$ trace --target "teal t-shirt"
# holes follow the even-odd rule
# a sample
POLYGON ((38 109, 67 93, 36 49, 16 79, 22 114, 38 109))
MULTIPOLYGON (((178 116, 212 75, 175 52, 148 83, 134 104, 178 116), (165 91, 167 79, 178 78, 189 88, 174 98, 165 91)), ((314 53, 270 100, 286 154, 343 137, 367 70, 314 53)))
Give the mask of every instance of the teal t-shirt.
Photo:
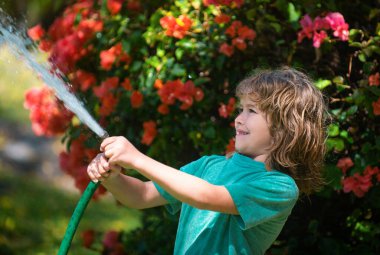
POLYGON ((229 159, 223 156, 205 156, 181 168, 182 171, 203 179, 212 184, 225 186, 229 192, 237 208, 239 215, 233 215, 212 211, 198 209, 176 199, 154 182, 158 191, 169 203, 166 207, 170 213, 174 214, 181 210, 174 251, 175 255, 210 254, 217 255, 230 254, 245 254, 262 255, 268 249, 278 236, 298 198, 298 189, 294 180, 289 176, 276 170, 266 171, 264 163, 256 161, 237 152, 229 159))

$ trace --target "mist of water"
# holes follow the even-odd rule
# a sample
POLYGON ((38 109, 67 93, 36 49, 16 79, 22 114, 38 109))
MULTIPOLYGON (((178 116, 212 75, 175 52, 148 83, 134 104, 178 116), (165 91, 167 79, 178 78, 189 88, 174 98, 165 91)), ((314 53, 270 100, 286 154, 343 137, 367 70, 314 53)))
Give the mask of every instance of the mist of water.
POLYGON ((64 103, 64 105, 80 119, 82 123, 89 127, 92 131, 100 137, 106 137, 107 133, 94 119, 85 108, 82 102, 77 99, 69 90, 70 84, 66 83, 61 77, 65 77, 60 71, 56 69, 53 70, 51 65, 46 61, 45 63, 41 63, 41 61, 37 61, 37 57, 38 49, 34 46, 32 41, 26 36, 25 28, 20 27, 16 27, 12 19, 8 16, 0 9, 0 46, 6 45, 17 58, 22 61, 43 80, 46 85, 50 87, 55 91, 55 95, 64 103))

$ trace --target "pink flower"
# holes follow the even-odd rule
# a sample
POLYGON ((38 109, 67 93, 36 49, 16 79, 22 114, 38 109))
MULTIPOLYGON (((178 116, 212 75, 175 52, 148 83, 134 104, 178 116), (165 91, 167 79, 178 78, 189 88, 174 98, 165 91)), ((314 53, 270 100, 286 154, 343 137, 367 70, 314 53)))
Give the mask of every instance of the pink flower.
POLYGON ((330 29, 330 24, 326 18, 322 18, 318 16, 314 19, 313 25, 313 29, 316 30, 322 30, 322 29, 326 30, 330 29))
POLYGON ((115 231, 108 231, 105 235, 103 239, 103 244, 105 248, 112 249, 119 243, 119 232, 115 231))
POLYGON ((346 23, 345 22, 343 15, 337 12, 333 12, 335 13, 330 13, 326 16, 326 20, 330 25, 331 29, 334 30, 334 36, 338 37, 339 38, 343 41, 347 41, 348 40, 349 30, 348 32, 349 25, 346 23))
POLYGON ((350 157, 347 157, 343 158, 339 159, 339 160, 336 166, 342 170, 343 174, 346 174, 347 170, 351 168, 354 164, 350 157))
POLYGON ((300 21, 300 22, 302 29, 298 34, 298 43, 300 43, 305 37, 310 38, 312 38, 314 30, 314 27, 313 22, 311 18, 307 13, 300 21))
POLYGON ((326 32, 322 30, 321 32, 320 30, 320 33, 315 32, 313 38, 313 45, 315 48, 319 48, 324 39, 327 37, 327 33, 326 32))

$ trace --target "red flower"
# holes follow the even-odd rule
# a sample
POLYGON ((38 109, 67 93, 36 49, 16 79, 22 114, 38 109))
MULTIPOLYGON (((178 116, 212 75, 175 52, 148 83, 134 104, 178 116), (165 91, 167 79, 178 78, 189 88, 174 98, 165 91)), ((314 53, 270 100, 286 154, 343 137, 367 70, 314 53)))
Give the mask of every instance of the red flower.
POLYGON ((174 81, 168 81, 158 92, 159 95, 161 100, 164 104, 171 105, 175 103, 175 98, 176 100, 175 94, 176 88, 181 85, 182 82, 180 80, 176 80, 174 81))
MULTIPOLYGON (((162 103, 167 106, 174 104, 176 100, 180 101, 182 103, 180 107, 181 110, 187 110, 192 106, 194 99, 197 101, 201 101, 204 96, 203 91, 199 88, 195 88, 193 81, 188 81, 185 83, 179 80, 169 81, 165 84, 161 86, 157 80, 156 83, 157 83, 156 87, 159 87, 158 93, 160 97, 162 103)), ((165 114, 168 112, 164 106, 160 106, 162 107, 158 109, 161 113, 165 114)))
POLYGON ((226 147, 225 155, 226 154, 227 154, 231 153, 235 151, 235 139, 233 138, 232 137, 229 141, 229 143, 226 147))
POLYGON ((160 19, 160 23, 163 28, 166 29, 165 34, 168 36, 174 37, 180 39, 181 39, 186 35, 187 31, 191 28, 192 24, 192 20, 190 19, 185 15, 182 15, 177 18, 176 18, 172 16, 166 16, 160 19))
POLYGON ((373 113, 376 115, 380 115, 380 96, 376 102, 372 102, 373 109, 373 113))
POLYGON ((350 157, 347 157, 343 158, 339 159, 339 160, 336 166, 342 170, 343 174, 346 174, 347 170, 351 168, 354 164, 351 159, 350 157))
MULTIPOLYGON (((68 152, 61 152, 59 156, 59 161, 61 169, 66 173, 73 177, 75 181, 75 185, 82 193, 88 185, 90 179, 87 174, 87 167, 91 160, 97 155, 98 151, 94 149, 86 148, 83 143, 89 138, 81 134, 80 137, 72 141, 68 152)), ((105 193, 106 191, 104 187, 100 186, 97 190, 94 195, 94 199, 97 199, 100 195, 105 193)))
POLYGON ((125 78, 123 82, 122 81, 121 85, 125 90, 130 91, 132 90, 132 84, 131 86, 130 80, 129 78, 125 78))
POLYGON ((182 104, 180 107, 181 110, 186 110, 191 107, 191 106, 193 103, 193 96, 195 93, 195 87, 193 82, 191 81, 187 81, 185 84, 181 83, 180 82, 181 85, 177 87, 175 92, 175 96, 182 104))
POLYGON ((46 87, 42 87, 40 88, 33 88, 27 91, 25 95, 24 107, 30 110, 30 119, 32 123, 32 128, 35 134, 39 136, 52 136, 56 135, 61 134, 65 131, 70 122, 72 118, 73 114, 64 107, 55 97, 53 92, 50 88, 46 87))
POLYGON ((240 50, 243 51, 245 50, 247 46, 244 40, 238 37, 239 38, 234 38, 232 41, 232 45, 233 45, 240 50))
POLYGON ((45 31, 40 24, 39 24, 35 26, 29 29, 28 29, 27 33, 30 38, 35 41, 41 40, 42 38, 46 33, 45 31))
POLYGON ((239 27, 237 31, 238 37, 244 40, 254 40, 256 36, 256 32, 252 29, 246 26, 241 26, 243 27, 239 27))
POLYGON ((140 92, 136 90, 134 91, 133 91, 130 99, 132 108, 137 108, 141 107, 141 106, 143 102, 143 94, 140 92))
POLYGON ((127 64, 129 64, 131 60, 130 56, 127 53, 123 52, 123 51, 121 43, 119 43, 107 50, 104 50, 100 52, 100 56, 101 64, 100 62, 101 67, 105 70, 110 70, 114 64, 118 65, 120 62, 124 62, 127 64))
POLYGON ((199 88, 195 88, 195 91, 194 98, 197 102, 202 100, 204 97, 204 92, 199 88))
POLYGON ((93 74, 80 69, 76 71, 73 78, 72 83, 81 89, 81 91, 87 91, 88 89, 96 84, 96 78, 94 74, 93 74))
POLYGON ((239 29, 243 26, 241 21, 235 21, 226 29, 225 34, 229 35, 232 39, 233 38, 237 35, 238 28, 239 29))
POLYGON ((102 98, 101 102, 101 106, 99 110, 99 114, 103 117, 105 117, 112 113, 114 110, 118 102, 118 98, 112 94, 109 93, 102 98))
POLYGON ((157 124, 153 121, 148 121, 143 123, 144 133, 142 138, 141 143, 146 145, 150 145, 153 141, 157 134, 156 125, 157 124))
POLYGON ((42 39, 41 41, 40 39, 39 46, 38 44, 39 49, 45 52, 47 52, 51 50, 52 46, 53 45, 51 41, 42 39))
POLYGON ((154 88, 158 89, 158 90, 162 88, 163 87, 163 83, 161 79, 156 79, 154 84, 154 88))
POLYGON ((370 75, 368 81, 369 79, 369 85, 372 86, 379 86, 380 84, 380 74, 378 71, 376 74, 370 75))
POLYGON ((228 105, 221 103, 221 106, 219 108, 219 115, 224 118, 227 118, 232 115, 235 109, 235 102, 237 101, 233 97, 229 99, 228 105))
POLYGON ((162 104, 158 107, 157 111, 158 109, 158 112, 164 115, 167 115, 169 112, 170 111, 168 105, 164 104, 162 104))
POLYGON ((114 15, 120 12, 122 7, 122 5, 124 1, 125 0, 107 0, 107 7, 111 14, 114 15))
POLYGON ((115 231, 111 230, 113 231, 108 231, 105 235, 103 239, 103 244, 105 248, 112 249, 119 243, 119 232, 115 231))
POLYGON ((225 14, 220 14, 220 15, 215 17, 215 22, 219 24, 221 24, 228 23, 231 19, 231 17, 229 15, 225 14))
POLYGON ((140 11, 142 10, 140 2, 140 0, 129 0, 127 4, 127 9, 133 11, 140 11))
POLYGON ((351 191, 358 197, 360 198, 364 196, 366 192, 368 192, 369 189, 372 185, 371 178, 372 177, 368 175, 366 176, 362 176, 357 173, 356 172, 353 176, 347 177, 343 180, 343 190, 346 194, 347 193, 351 191))
POLYGON ((364 171, 363 174, 366 176, 370 176, 372 177, 374 175, 378 175, 380 172, 379 168, 377 167, 375 167, 367 166, 364 171))
POLYGON ((119 78, 117 77, 110 77, 112 78, 108 78, 104 81, 103 81, 99 87, 94 87, 93 89, 94 93, 97 97, 101 99, 108 95, 108 94, 113 92, 111 91, 117 88, 119 83, 119 78))
POLYGON ((83 246, 87 248, 90 248, 93 243, 94 243, 95 237, 95 231, 91 229, 83 231, 81 235, 82 237, 83 242, 83 246))
POLYGON ((220 46, 219 51, 219 52, 229 57, 231 57, 233 55, 234 51, 234 47, 227 44, 228 43, 224 43, 220 46))

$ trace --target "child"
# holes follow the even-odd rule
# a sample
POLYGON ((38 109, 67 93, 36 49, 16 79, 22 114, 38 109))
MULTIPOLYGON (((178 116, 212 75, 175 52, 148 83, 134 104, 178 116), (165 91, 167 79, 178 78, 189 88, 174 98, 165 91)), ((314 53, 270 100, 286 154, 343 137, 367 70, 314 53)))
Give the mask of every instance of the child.
POLYGON ((173 214, 181 210, 175 246, 174 254, 264 254, 278 236, 299 196, 299 191, 308 194, 322 185, 321 170, 325 153, 326 125, 326 107, 323 96, 306 75, 293 69, 285 67, 274 71, 262 71, 255 75, 244 79, 237 87, 237 96, 240 100, 240 114, 235 118, 236 140, 235 144, 236 152, 229 158, 222 156, 205 156, 183 167, 179 171, 154 160, 141 153, 125 137, 111 137, 104 140, 101 145, 101 153, 92 161, 87 170, 90 177, 95 182, 99 180, 119 201, 129 207, 141 209, 164 205, 173 214), (135 178, 120 174, 121 168, 132 168, 152 181, 143 182, 135 178))

